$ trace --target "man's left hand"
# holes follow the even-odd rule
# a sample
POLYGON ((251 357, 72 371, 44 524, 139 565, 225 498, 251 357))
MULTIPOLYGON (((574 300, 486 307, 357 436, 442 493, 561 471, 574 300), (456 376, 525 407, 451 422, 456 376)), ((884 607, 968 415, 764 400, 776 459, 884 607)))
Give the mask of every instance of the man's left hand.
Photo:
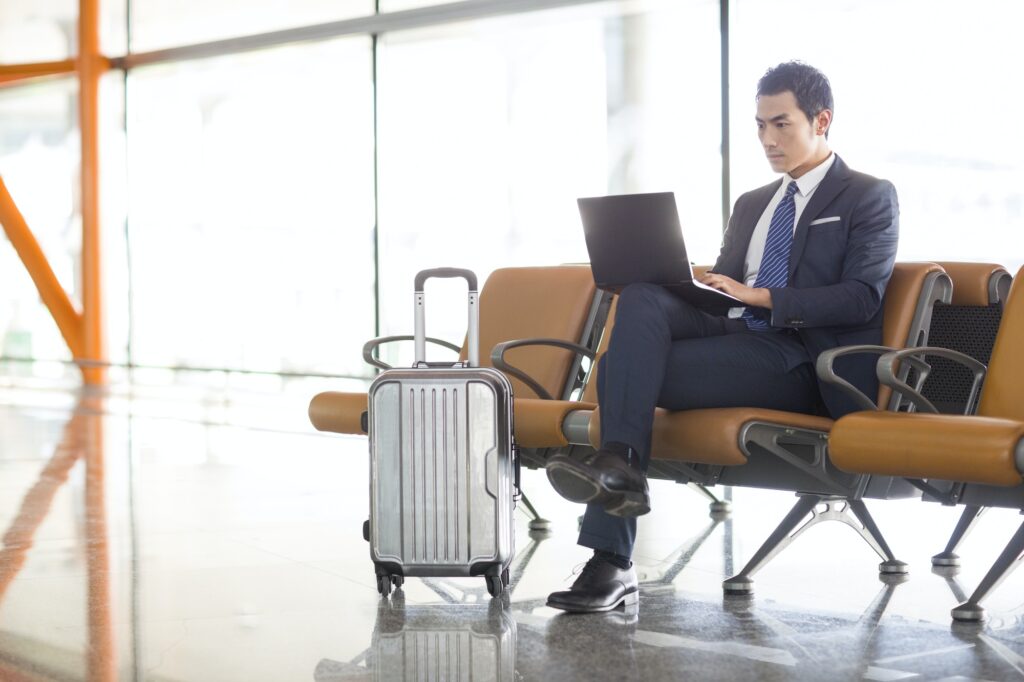
POLYGON ((752 288, 740 283, 729 277, 718 273, 708 272, 700 277, 699 282, 728 294, 748 305, 770 309, 773 308, 769 288, 752 288))

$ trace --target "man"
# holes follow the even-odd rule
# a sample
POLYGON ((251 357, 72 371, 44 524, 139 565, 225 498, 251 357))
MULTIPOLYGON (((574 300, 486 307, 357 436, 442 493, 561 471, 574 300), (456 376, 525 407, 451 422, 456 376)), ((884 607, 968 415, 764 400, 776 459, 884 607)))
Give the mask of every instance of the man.
MULTIPOLYGON (((550 483, 567 499, 588 504, 578 543, 595 551, 570 590, 550 594, 548 605, 571 612, 604 611, 637 601, 637 579, 630 560, 636 532, 635 517, 651 510, 645 474, 649 458, 654 409, 658 405, 672 410, 744 406, 840 416, 857 408, 845 395, 817 381, 813 365, 820 352, 840 345, 881 343, 883 293, 893 270, 898 236, 898 205, 894 187, 889 182, 852 171, 829 149, 827 138, 833 115, 833 98, 827 77, 808 65, 790 61, 768 70, 758 83, 756 117, 758 134, 772 170, 785 174, 780 180, 742 195, 736 202, 717 263, 700 281, 740 299, 746 306, 711 312, 699 310, 658 285, 632 284, 621 291, 610 345, 598 368, 598 393, 601 410, 602 448, 582 460, 553 456, 547 467, 550 483)), ((836 371, 869 396, 878 390, 873 357, 849 356, 836 363, 836 371)))

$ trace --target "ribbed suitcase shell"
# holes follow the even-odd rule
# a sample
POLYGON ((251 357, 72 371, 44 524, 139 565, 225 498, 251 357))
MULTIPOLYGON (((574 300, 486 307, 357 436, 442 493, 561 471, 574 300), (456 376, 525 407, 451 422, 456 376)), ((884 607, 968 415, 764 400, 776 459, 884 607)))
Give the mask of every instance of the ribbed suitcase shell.
POLYGON ((372 560, 390 573, 411 576, 458 576, 481 575, 488 569, 507 566, 514 554, 515 469, 512 436, 512 388, 506 377, 495 369, 474 367, 414 368, 383 371, 370 387, 369 400, 371 483, 370 543, 372 560))

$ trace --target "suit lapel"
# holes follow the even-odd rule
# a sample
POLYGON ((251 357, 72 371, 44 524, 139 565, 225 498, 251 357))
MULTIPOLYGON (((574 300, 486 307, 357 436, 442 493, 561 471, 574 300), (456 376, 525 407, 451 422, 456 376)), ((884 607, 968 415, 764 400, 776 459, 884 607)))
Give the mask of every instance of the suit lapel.
POLYGON ((809 225, 833 200, 846 186, 849 179, 849 169, 837 154, 833 164, 813 194, 802 212, 796 228, 789 261, 788 278, 792 280, 795 270, 802 256, 806 243, 809 225))
POLYGON ((752 234, 759 220, 773 197, 781 185, 782 178, 755 191, 742 215, 738 216, 734 226, 738 231, 733 242, 735 246, 730 265, 735 272, 725 273, 742 282, 744 277, 744 265, 752 234))

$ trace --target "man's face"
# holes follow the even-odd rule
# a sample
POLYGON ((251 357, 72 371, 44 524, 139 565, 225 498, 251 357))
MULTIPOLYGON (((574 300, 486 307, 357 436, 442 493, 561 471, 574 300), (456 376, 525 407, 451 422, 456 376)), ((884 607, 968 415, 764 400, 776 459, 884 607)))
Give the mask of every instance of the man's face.
POLYGON ((759 138, 773 171, 787 173, 794 177, 798 177, 827 157, 828 150, 824 135, 831 117, 831 112, 825 109, 811 122, 800 108, 792 92, 785 91, 775 95, 763 95, 758 98, 756 120, 759 138))

